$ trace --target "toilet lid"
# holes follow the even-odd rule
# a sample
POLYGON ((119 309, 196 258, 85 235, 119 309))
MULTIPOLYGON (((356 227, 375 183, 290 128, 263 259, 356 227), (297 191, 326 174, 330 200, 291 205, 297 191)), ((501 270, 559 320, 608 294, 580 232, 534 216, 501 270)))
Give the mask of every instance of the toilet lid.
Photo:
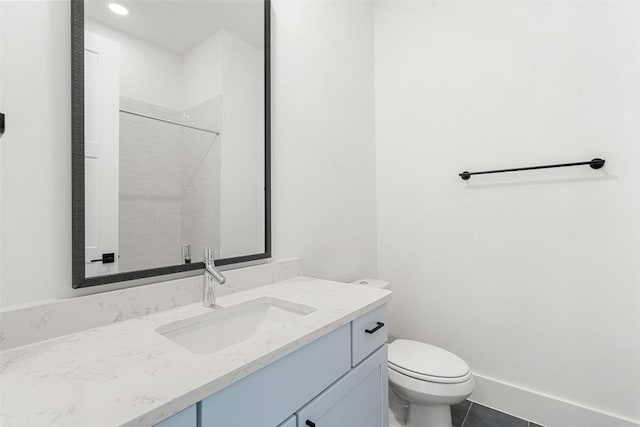
POLYGON ((395 341, 388 346, 388 362, 408 374, 415 373, 416 377, 425 376, 446 379, 453 379, 467 376, 470 372, 469 366, 464 360, 452 353, 435 346, 420 342, 400 339, 395 341))

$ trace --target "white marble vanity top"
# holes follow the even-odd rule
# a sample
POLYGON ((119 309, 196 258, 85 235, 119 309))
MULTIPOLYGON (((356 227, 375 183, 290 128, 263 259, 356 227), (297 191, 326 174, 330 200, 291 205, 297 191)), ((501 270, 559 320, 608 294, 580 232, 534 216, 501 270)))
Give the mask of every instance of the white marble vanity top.
POLYGON ((390 291, 303 277, 288 280, 221 297, 217 303, 224 307, 263 297, 273 297, 313 307, 317 310, 292 322, 282 329, 273 330, 212 354, 198 355, 190 352, 155 331, 159 326, 205 313, 209 310, 196 303, 11 349, 0 353, 0 425, 7 427, 24 426, 32 427, 45 426, 85 427, 150 426, 180 411, 293 351, 334 330, 387 301, 391 295, 390 291))

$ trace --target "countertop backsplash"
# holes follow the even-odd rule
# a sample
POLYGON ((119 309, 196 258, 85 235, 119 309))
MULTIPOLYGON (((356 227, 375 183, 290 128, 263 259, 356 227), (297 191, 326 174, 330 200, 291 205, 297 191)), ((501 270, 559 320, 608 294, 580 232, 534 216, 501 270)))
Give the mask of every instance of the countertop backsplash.
MULTIPOLYGON (((191 277, 113 291, 66 299, 52 300, 20 307, 6 307, 0 310, 0 351, 97 327, 197 302, 202 298, 202 276, 191 277)), ((220 296, 293 278, 302 275, 302 260, 298 257, 265 264, 225 271, 227 283, 216 288, 220 296)))

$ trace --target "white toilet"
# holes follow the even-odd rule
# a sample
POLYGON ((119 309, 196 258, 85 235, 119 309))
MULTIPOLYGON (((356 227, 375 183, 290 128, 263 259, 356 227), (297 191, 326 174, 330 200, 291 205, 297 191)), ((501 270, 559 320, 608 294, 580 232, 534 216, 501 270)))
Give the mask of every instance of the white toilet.
POLYGON ((441 348, 417 341, 399 339, 388 345, 388 366, 389 384, 396 393, 409 402, 407 426, 412 427, 452 427, 450 406, 462 402, 472 393, 475 383, 468 365, 459 357, 441 348))
MULTIPOLYGON (((392 342, 388 347, 388 372, 390 388, 409 403, 407 422, 407 427, 452 427, 450 406, 462 402, 472 393, 475 383, 470 368, 464 360, 452 353, 438 347, 421 342, 399 339, 392 342)), ((390 289, 390 283, 374 279, 363 279, 354 283, 362 285, 390 289)))

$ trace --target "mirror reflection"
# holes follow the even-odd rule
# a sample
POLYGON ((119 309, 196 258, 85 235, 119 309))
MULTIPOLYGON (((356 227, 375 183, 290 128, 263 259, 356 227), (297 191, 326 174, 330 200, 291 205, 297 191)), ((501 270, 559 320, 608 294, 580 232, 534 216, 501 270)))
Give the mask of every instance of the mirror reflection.
POLYGON ((203 248, 212 247, 216 260, 265 252, 265 170, 264 3, 260 1, 157 1, 140 0, 119 2, 85 1, 84 91, 85 96, 85 260, 87 277, 141 270, 203 261, 203 248))

